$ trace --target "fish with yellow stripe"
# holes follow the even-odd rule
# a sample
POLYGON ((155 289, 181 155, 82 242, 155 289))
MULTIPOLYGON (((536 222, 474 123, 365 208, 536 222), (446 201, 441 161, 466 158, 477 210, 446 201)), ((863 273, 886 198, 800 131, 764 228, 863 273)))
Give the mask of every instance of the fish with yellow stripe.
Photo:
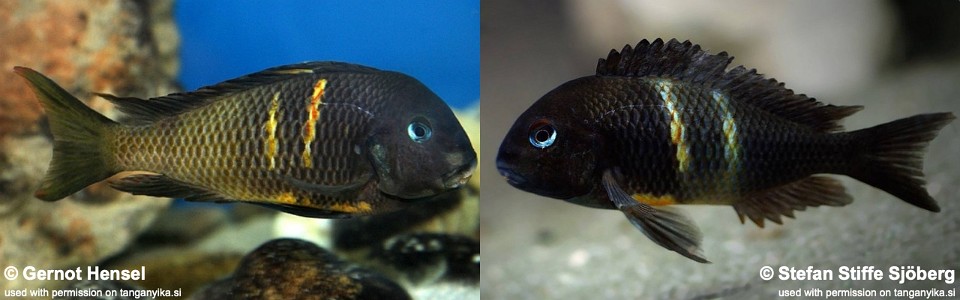
POLYGON ((765 218, 780 224, 782 216, 793 217, 793 211, 815 206, 843 206, 853 201, 838 180, 817 174, 843 174, 869 184, 922 209, 937 212, 940 208, 924 188, 922 157, 925 147, 955 116, 951 113, 922 114, 855 131, 844 131, 838 122, 863 107, 827 105, 786 88, 783 84, 742 66, 727 69, 733 58, 725 53, 710 54, 691 42, 654 40, 614 50, 598 63, 596 75, 574 79, 549 92, 518 117, 501 144, 496 162, 499 173, 512 185, 522 190, 590 207, 621 210, 635 227, 661 246, 699 262, 707 262, 700 247, 702 237, 695 224, 670 205, 681 204, 732 205, 743 223, 747 217, 762 228, 765 218))
POLYGON ((54 142, 54 155, 46 176, 35 194, 40 199, 50 201, 62 199, 90 185, 124 171, 140 171, 110 182, 114 188, 136 194, 201 201, 237 201, 264 205, 288 212, 311 217, 338 217, 375 214, 402 209, 410 204, 459 187, 470 177, 476 164, 476 155, 466 134, 451 110, 438 96, 417 80, 405 74, 340 62, 310 62, 272 68, 193 91, 144 100, 99 94, 116 105, 127 117, 117 122, 95 112, 41 73, 18 66, 14 71, 27 80, 47 113, 54 142))

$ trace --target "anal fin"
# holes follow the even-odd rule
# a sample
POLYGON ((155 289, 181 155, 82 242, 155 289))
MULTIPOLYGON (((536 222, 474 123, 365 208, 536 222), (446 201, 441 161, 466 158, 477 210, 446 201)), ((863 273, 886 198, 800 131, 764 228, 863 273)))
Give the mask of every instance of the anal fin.
POLYGON ((297 215, 302 217, 313 218, 340 219, 355 217, 353 215, 348 213, 310 207, 306 207, 294 205, 276 203, 258 202, 242 202, 257 205, 291 214, 297 215))
POLYGON ((821 176, 812 176, 781 186, 752 194, 745 197, 733 205, 742 223, 748 218, 760 227, 764 227, 764 219, 768 219, 778 224, 782 224, 781 215, 793 218, 793 211, 801 211, 808 207, 814 207, 823 205, 832 206, 842 206, 852 203, 853 199, 845 190, 844 186, 835 179, 821 176))
POLYGON ((137 195, 145 195, 158 197, 181 198, 191 201, 229 202, 234 200, 227 199, 218 193, 184 182, 173 179, 163 175, 153 175, 139 174, 124 177, 118 180, 112 181, 109 183, 115 189, 137 195))

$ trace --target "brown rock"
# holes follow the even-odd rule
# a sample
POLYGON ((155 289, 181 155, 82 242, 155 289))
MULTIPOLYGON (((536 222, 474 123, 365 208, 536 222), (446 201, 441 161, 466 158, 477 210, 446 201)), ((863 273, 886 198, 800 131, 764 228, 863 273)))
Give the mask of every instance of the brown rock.
POLYGON ((296 239, 278 239, 266 243, 244 257, 239 266, 232 276, 213 284, 192 297, 194 299, 410 299, 409 295, 397 284, 381 276, 361 268, 349 266, 331 253, 309 242, 296 239))
MULTIPOLYGON (((173 25, 169 1, 52 1, 16 0, 0 2, 0 71, 0 118, 0 263, 22 269, 27 266, 45 269, 62 269, 90 265, 119 252, 169 204, 169 199, 139 197, 96 186, 57 202, 44 202, 33 198, 33 193, 47 168, 52 153, 50 140, 43 132, 42 109, 25 82, 11 71, 14 66, 30 67, 46 74, 93 108, 109 116, 117 115, 108 102, 91 96, 91 92, 113 93, 124 96, 145 97, 173 93, 178 40, 173 25)), ((16 289, 42 287, 53 288, 71 282, 29 281, 19 279, 0 281, 0 289, 16 289)))
MULTIPOLYGON (((165 94, 174 91, 172 79, 177 71, 176 52, 179 43, 172 25, 168 1, 152 1, 147 4, 131 1, 97 1, 93 2, 20 0, 0 2, 0 35, 5 40, 0 50, 0 82, 7 83, 0 86, 0 140, 9 134, 38 133, 37 121, 43 112, 25 83, 11 71, 13 66, 26 66, 42 72, 82 99, 91 99, 89 91, 115 93, 127 96, 151 96, 165 94)), ((96 98, 90 105, 101 112, 109 108, 108 102, 96 98)))

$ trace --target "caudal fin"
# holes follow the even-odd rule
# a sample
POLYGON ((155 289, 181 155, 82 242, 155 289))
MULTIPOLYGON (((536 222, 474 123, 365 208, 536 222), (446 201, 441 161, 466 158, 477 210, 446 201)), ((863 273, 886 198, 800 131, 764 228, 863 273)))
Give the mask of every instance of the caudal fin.
POLYGON ((926 191, 923 169, 923 155, 929 142, 937 136, 939 130, 955 119, 953 113, 932 113, 913 116, 853 132, 855 143, 863 147, 860 155, 853 160, 849 175, 858 180, 885 191, 915 206, 938 213, 941 209, 936 202, 926 191))
POLYGON ((47 201, 55 201, 66 197, 96 182, 103 180, 117 172, 113 170, 113 162, 105 156, 104 136, 116 123, 91 109, 47 77, 29 68, 15 67, 14 71, 27 80, 47 113, 51 131, 54 137, 53 157, 45 177, 34 197, 47 201))

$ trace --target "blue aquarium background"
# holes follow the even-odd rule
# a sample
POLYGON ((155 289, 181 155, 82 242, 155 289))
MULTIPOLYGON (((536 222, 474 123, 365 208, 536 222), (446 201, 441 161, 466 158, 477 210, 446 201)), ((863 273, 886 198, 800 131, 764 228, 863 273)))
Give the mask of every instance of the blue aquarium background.
POLYGON ((180 82, 187 91, 274 66, 306 61, 325 60, 350 62, 387 70, 403 72, 420 80, 454 108, 465 108, 479 100, 479 0, 458 1, 202 1, 176 1, 175 17, 182 37, 180 82))

